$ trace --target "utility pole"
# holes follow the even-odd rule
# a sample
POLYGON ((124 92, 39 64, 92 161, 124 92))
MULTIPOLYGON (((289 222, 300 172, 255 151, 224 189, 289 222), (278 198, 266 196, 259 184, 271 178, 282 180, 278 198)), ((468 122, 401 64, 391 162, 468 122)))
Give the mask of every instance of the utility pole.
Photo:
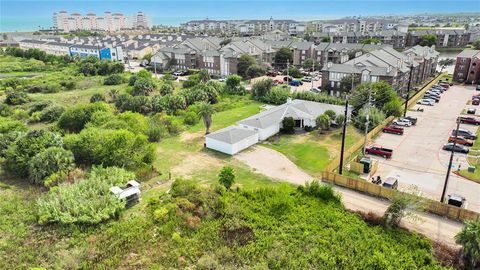
POLYGON ((365 140, 363 149, 363 153, 365 156, 366 152, 366 148, 368 139, 367 137, 368 135, 369 119, 370 110, 371 102, 371 89, 368 89, 368 96, 367 111, 365 127, 365 140))
POLYGON ((348 93, 346 96, 345 111, 345 115, 344 119, 342 135, 341 150, 340 157, 339 174, 342 175, 343 171, 343 167, 344 151, 345 145, 346 129, 347 125, 348 109, 348 93))
MULTIPOLYGON (((313 75, 314 77, 315 67, 315 59, 312 58, 313 62, 312 60, 312 70, 311 85, 311 89, 315 88, 314 87, 314 79, 313 75)), ((313 56, 313 51, 312 54, 313 56)))
POLYGON ((455 132, 455 139, 453 143, 453 147, 452 148, 446 176, 442 193, 440 201, 441 202, 443 203, 448 183, 450 173, 452 165, 454 154, 454 150, 456 146, 456 142, 458 137, 458 132, 460 125, 460 121, 457 117, 457 126, 455 132))
POLYGON ((410 71, 408 84, 407 89, 407 94, 405 102, 404 117, 406 117, 407 109, 408 109, 409 95, 410 90, 411 86, 412 75, 413 69, 413 62, 410 66, 410 71))
POLYGON ((290 78, 289 77, 289 59, 287 59, 287 85, 289 85, 290 78))

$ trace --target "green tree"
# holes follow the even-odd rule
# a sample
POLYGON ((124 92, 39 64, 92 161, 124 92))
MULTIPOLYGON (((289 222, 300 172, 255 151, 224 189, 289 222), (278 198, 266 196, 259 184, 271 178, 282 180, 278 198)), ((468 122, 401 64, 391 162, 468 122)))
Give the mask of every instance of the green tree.
POLYGON ((239 76, 234 74, 235 75, 231 75, 226 78, 225 87, 225 91, 230 94, 238 94, 242 95, 245 93, 245 89, 241 84, 241 79, 243 79, 239 76))
POLYGON ((198 114, 203 120, 206 130, 205 134, 209 134, 210 133, 209 130, 212 123, 212 116, 215 112, 214 106, 209 103, 205 102, 200 102, 197 107, 198 111, 198 114))
POLYGON ((284 117, 282 120, 282 132, 290 134, 293 134, 295 130, 294 128, 295 126, 295 122, 293 118, 294 117, 284 117))
POLYGON ((331 37, 323 37, 321 41, 322 42, 329 42, 330 44, 331 40, 331 37))
MULTIPOLYGON (((300 78, 302 77, 302 73, 300 71, 297 67, 289 67, 288 72, 288 74, 288 75, 293 77, 294 78, 300 78)), ((284 72, 286 75, 287 73, 286 71, 285 71, 284 72)))
POLYGON ((59 147, 50 147, 39 153, 35 155, 29 163, 29 168, 28 172, 30 181, 34 184, 44 184, 45 179, 54 173, 67 173, 74 168, 74 157, 72 152, 59 147))
POLYGON ((258 65, 251 65, 247 70, 246 72, 247 78, 253 78, 257 77, 262 76, 265 74, 265 69, 258 65))
POLYGON ((328 115, 324 113, 324 114, 319 115, 316 119, 316 125, 322 130, 329 130, 331 123, 331 119, 328 115))
POLYGON ((436 44, 437 38, 437 36, 435 35, 428 34, 420 37, 417 43, 418 45, 422 46, 426 46, 431 47, 431 46, 436 44))
POLYGON ((138 95, 147 96, 151 93, 156 89, 156 86, 153 80, 141 77, 135 81, 132 94, 134 95, 138 95))
POLYGON ((165 95, 172 94, 174 90, 174 86, 170 83, 162 83, 159 89, 160 95, 164 96, 165 95))
POLYGON ((327 110, 323 113, 328 116, 331 121, 335 120, 336 116, 336 112, 330 109, 327 110))
POLYGON ((445 58, 447 59, 443 59, 438 61, 438 65, 442 66, 441 67, 441 71, 439 72, 443 72, 443 71, 445 67, 450 66, 455 64, 455 59, 451 58, 445 58))
POLYGON ((209 75, 208 70, 204 69, 201 69, 198 73, 198 74, 200 81, 201 82, 205 83, 209 81, 211 79, 210 77, 210 73, 209 75))
POLYGON ((475 40, 472 44, 473 48, 473 49, 478 50, 480 50, 480 39, 475 40))
POLYGON ((58 134, 41 130, 33 130, 19 137, 14 143, 10 144, 5 153, 6 161, 6 166, 8 170, 17 175, 23 177, 27 177, 29 173, 29 166, 31 159, 39 153, 51 147, 63 147, 63 142, 62 137, 58 134))
POLYGON ((356 87, 353 92, 350 96, 350 104, 354 107, 354 111, 359 111, 364 105, 368 103, 369 90, 371 91, 372 105, 382 111, 388 116, 392 115, 396 116, 400 115, 402 111, 401 102, 396 92, 391 85, 384 81, 372 83, 363 83, 356 87))
POLYGON ((389 227, 397 227, 402 219, 406 217, 414 219, 418 218, 414 212, 422 211, 425 207, 425 201, 417 189, 413 188, 407 192, 400 192, 396 191, 392 199, 391 200, 392 202, 385 212, 384 215, 384 220, 385 224, 389 227))
POLYGON ((369 123, 368 127, 368 131, 372 130, 375 127, 381 123, 385 120, 385 114, 381 111, 374 107, 366 108, 367 107, 360 109, 357 116, 354 119, 354 126, 358 128, 358 129, 365 130, 366 125, 367 121, 367 114, 369 118, 368 123, 369 123))
POLYGON ((350 92, 352 88, 352 80, 353 82, 353 90, 360 82, 360 81, 359 77, 351 74, 349 74, 341 78, 340 83, 340 90, 344 92, 350 92))
POLYGON ((307 70, 314 71, 319 69, 319 64, 317 60, 311 58, 307 58, 303 63, 303 65, 302 65, 305 70, 307 70), (313 66, 313 70, 312 69, 313 66))
POLYGON ((153 55, 151 54, 153 53, 149 53, 145 54, 142 58, 142 60, 148 60, 146 61, 150 62, 153 55))
POLYGON ((473 269, 480 265, 480 221, 468 221, 464 227, 455 237, 456 243, 462 246, 462 251, 463 255, 473 269))
POLYGON ((237 72, 240 76, 245 77, 247 77, 247 73, 246 73, 249 67, 257 64, 257 63, 256 59, 252 56, 245 54, 246 55, 242 55, 238 60, 237 65, 237 72))
POLYGON ((234 183, 235 181, 235 174, 234 169, 228 166, 224 166, 220 172, 218 176, 219 183, 224 186, 228 191, 234 183))
POLYGON ((273 82, 270 78, 266 78, 255 82, 252 86, 252 92, 253 96, 257 99, 260 99, 266 95, 271 91, 273 82))
POLYGON ((102 111, 106 112, 112 110, 108 104, 101 102, 94 102, 96 103, 76 105, 69 108, 64 112, 62 114, 59 119, 57 123, 58 127, 64 130, 71 132, 78 132, 82 130, 86 124, 90 121, 92 116, 94 112, 98 111, 102 111))
POLYGON ((281 48, 275 53, 274 60, 274 66, 278 67, 279 68, 286 68, 288 63, 292 64, 293 62, 293 54, 290 48, 281 48))
POLYGON ((104 85, 118 85, 123 83, 123 77, 119 74, 114 74, 110 75, 104 79, 104 85))

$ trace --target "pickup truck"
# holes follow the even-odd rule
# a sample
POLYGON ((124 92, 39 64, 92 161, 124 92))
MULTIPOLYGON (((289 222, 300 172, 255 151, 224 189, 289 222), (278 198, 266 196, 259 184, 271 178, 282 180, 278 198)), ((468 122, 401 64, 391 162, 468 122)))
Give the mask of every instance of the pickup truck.
POLYGON ((480 120, 475 119, 477 118, 471 117, 458 117, 459 122, 465 124, 480 125, 480 120))
POLYGON ((392 154, 393 154, 393 150, 391 149, 380 146, 377 146, 373 145, 375 146, 370 146, 365 149, 366 154, 370 154, 374 155, 381 156, 388 159, 391 158, 392 154))
POLYGON ((399 135, 403 135, 404 131, 404 129, 398 126, 394 125, 390 125, 383 128, 383 132, 385 133, 389 133, 399 135))

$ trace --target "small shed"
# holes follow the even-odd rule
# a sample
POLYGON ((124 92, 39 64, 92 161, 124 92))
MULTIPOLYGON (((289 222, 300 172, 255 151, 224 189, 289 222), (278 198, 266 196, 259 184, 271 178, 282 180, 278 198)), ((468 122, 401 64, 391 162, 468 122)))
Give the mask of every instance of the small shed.
POLYGON ((133 180, 127 182, 126 186, 123 188, 116 186, 111 187, 110 190, 119 200, 126 200, 126 206, 129 207, 137 203, 138 203, 140 195, 140 185, 137 181, 133 180))
POLYGON ((231 155, 233 155, 255 144, 259 141, 259 137, 258 132, 251 130, 242 128, 235 126, 231 126, 205 136, 205 141, 206 147, 211 149, 231 155))

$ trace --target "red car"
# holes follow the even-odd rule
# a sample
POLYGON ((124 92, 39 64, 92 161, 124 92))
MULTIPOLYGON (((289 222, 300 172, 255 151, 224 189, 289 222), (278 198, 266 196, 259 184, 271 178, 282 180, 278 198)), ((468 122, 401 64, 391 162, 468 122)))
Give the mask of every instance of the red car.
POLYGON ((394 125, 390 125, 383 128, 383 132, 385 133, 389 133, 399 135, 403 135, 404 131, 404 129, 398 126, 394 125))
POLYGON ((460 122, 460 123, 476 125, 480 125, 480 120, 475 119, 477 118, 471 117, 458 117, 458 119, 460 122))
POLYGON ((448 142, 452 143, 456 141, 456 145, 457 144, 468 146, 473 146, 473 141, 471 140, 469 140, 463 137, 457 137, 455 140, 455 136, 451 136, 450 138, 449 136, 448 142))
POLYGON ((381 156, 388 159, 392 157, 393 151, 392 149, 385 148, 381 146, 379 146, 373 145, 375 146, 370 146, 365 149, 366 154, 370 154, 374 155, 381 156))

